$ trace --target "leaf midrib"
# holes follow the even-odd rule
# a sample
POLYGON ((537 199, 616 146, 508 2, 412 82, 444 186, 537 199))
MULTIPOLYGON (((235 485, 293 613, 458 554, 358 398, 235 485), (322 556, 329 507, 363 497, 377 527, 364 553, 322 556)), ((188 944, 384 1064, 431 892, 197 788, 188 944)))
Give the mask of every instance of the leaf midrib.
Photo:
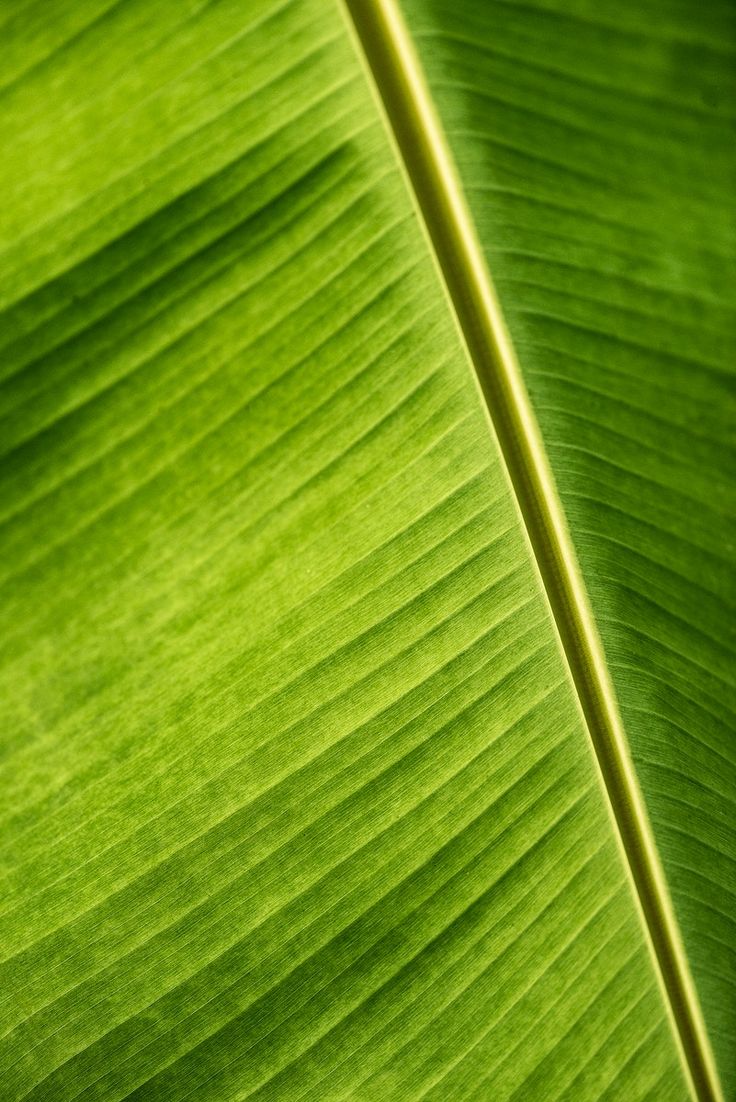
POLYGON ((717 1102, 722 1096, 702 1014, 633 764, 607 666, 554 481, 514 351, 448 148, 397 0, 344 0, 348 23, 393 141, 467 351, 490 423, 498 441, 524 527, 556 627, 598 765, 617 834, 641 912, 664 997, 694 1095, 702 1102, 717 1102))

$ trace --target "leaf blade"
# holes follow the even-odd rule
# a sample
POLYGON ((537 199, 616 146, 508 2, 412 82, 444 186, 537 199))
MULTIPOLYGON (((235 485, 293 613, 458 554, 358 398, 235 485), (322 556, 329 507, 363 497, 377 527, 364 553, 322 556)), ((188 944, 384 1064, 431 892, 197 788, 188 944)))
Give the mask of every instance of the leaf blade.
MULTIPOLYGON (((553 1060, 559 1091, 613 1087, 634 1099, 664 1080, 685 1093, 674 1045, 549 616, 441 289, 352 51, 333 10, 311 3, 258 7, 284 31, 267 54, 257 28, 230 44, 240 5, 181 10, 181 81, 166 89, 164 110, 142 69, 140 104, 125 83, 121 103, 149 113, 138 138, 119 148, 119 102, 111 92, 108 142, 100 147, 100 106, 92 102, 84 129, 102 165, 87 208, 76 206, 93 154, 79 150, 80 174, 66 192, 63 141, 40 162, 55 185, 24 194, 17 223, 34 230, 53 195, 57 216, 11 245, 5 298, 29 291, 9 314, 16 353, 30 356, 30 392, 8 393, 29 420, 3 470, 4 537, 20 573, 9 578, 2 697, 10 743, 2 774, 10 812, 1 854, 11 893, 3 916, 3 1069, 12 1098, 67 1098, 288 1096, 305 1088, 413 1097, 426 1087, 460 1096, 496 1081, 505 1092, 539 1080, 538 1062, 553 1060), (301 110, 314 97, 309 151, 292 162, 289 179, 305 203, 278 202, 283 131, 256 88, 251 131, 237 132, 205 65, 199 91, 220 103, 204 163, 199 129, 172 143, 170 171, 149 181, 150 136, 180 97, 193 95, 189 63, 201 32, 220 42, 235 73, 285 63, 283 81, 301 110), (614 1027, 594 1065, 568 1037, 592 1004, 609 1009, 614 1027), (320 115, 325 41, 336 69, 354 74, 350 96, 341 85, 320 115), (38 399, 49 387, 60 423, 39 424, 38 399), (512 1064, 497 1055, 506 1035, 529 1040, 512 1064), (538 1001, 565 1011, 530 1034, 538 1001), (231 221, 202 223, 223 199, 235 195, 231 221), (267 168, 248 184, 251 142, 267 168), (619 975, 622 938, 635 949, 632 966, 619 975), (325 122, 342 153, 326 159, 325 122), (149 279, 150 240, 160 279, 149 279)), ((104 63, 105 22, 80 47, 104 63)), ((32 88, 51 102, 54 63, 32 88)))

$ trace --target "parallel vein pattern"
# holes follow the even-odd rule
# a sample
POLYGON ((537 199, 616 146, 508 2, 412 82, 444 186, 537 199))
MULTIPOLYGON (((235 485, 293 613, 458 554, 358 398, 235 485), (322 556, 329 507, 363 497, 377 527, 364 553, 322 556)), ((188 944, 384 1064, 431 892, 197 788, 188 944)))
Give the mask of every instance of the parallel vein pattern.
POLYGON ((0 95, 7 200, 2 209, 1 564, 0 1065, 3 1096, 13 1100, 448 1099, 685 1098, 680 1064, 591 757, 507 483, 399 170, 338 11, 316 0, 192 3, 28 2, 3 21, 11 60, 0 95))
POLYGON ((732 4, 651 3, 636 8, 616 2, 447 4, 441 0, 402 0, 460 172, 527 381, 596 615, 636 764, 728 1097, 736 1094, 736 831, 736 761, 732 734, 736 726, 736 591, 732 567, 735 539, 736 320, 731 289, 736 278, 736 224, 732 199, 736 178, 736 21, 732 4))

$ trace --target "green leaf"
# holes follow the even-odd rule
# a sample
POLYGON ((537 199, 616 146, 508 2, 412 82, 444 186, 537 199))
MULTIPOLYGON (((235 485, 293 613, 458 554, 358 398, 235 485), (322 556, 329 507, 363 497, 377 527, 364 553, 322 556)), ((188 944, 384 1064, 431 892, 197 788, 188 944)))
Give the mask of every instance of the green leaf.
MULTIPOLYGON (((0 817, 0 1067, 3 1098, 28 1101, 298 1099, 668 1099, 706 1094, 686 1047, 630 844, 579 686, 581 657, 571 652, 505 442, 494 433, 457 318, 405 173, 345 11, 323 0, 159 0, 20 0, 0 11, 4 50, 0 103, 4 201, 0 213, 0 817)), ((725 253, 725 179, 734 166, 710 100, 692 123, 672 59, 691 70, 681 6, 651 32, 636 15, 607 62, 578 56, 563 16, 510 5, 406 3, 406 7, 467 191, 549 450, 725 1086, 732 999, 715 1006, 733 964, 729 748, 717 720, 728 710, 727 519, 733 503, 724 478, 728 417, 720 393, 733 329, 711 252, 725 253), (579 182, 550 226, 550 193, 562 183, 540 151, 561 145, 540 123, 534 93, 569 130, 564 58, 610 73, 659 104, 668 170, 638 204, 579 182), (493 97, 496 80, 510 93, 490 117, 466 86, 493 97), (689 135, 710 174, 686 173, 689 135), (577 228, 581 244, 565 269, 558 253, 577 228)), ((626 97, 582 92, 568 74, 588 121, 576 130, 586 151, 605 122, 656 164, 657 142, 643 143, 626 97)), ((600 38, 605 20, 589 14, 576 31, 600 38)))
POLYGON ((609 669, 728 1096, 736 1098, 736 906, 736 766, 732 735, 736 727, 736 589, 733 578, 736 518, 733 476, 736 469, 736 317, 732 290, 736 281, 736 158, 732 141, 736 98, 736 21, 731 3, 627 6, 618 3, 546 2, 530 7, 500 2, 405 0, 405 8, 528 385, 608 660, 609 669))

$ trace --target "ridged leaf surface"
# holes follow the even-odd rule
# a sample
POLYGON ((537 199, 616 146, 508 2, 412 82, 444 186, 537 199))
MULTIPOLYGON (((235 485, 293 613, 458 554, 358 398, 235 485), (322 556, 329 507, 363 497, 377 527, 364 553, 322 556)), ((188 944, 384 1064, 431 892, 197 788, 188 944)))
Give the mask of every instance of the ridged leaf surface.
MULTIPOLYGON (((442 280, 344 11, 325 0, 30 0, 0 10, 0 1097, 27 1102, 226 1102, 243 1099, 620 1099, 688 1098, 672 1023, 602 779, 522 517, 442 280)), ((559 186, 537 150, 523 152, 540 170, 519 173, 518 206, 538 213, 523 242, 501 184, 457 123, 473 114, 458 72, 493 95, 482 5, 453 6, 479 40, 443 34, 441 9, 410 1, 431 78, 473 203, 486 186, 501 196, 491 215, 478 209, 483 241, 504 225, 499 285, 545 431, 716 1041, 729 1019, 713 1012, 727 939, 731 829, 715 758, 729 756, 715 720, 727 707, 722 635, 726 544, 716 545, 712 516, 726 513, 722 341, 729 335, 725 305, 700 343, 685 311, 720 229, 678 266, 633 243, 645 219, 631 215, 622 232, 652 299, 630 300, 613 251, 598 251, 576 191, 555 230, 545 188, 559 186), (680 845, 670 810, 705 792, 680 845), (548 242, 576 233, 582 250, 566 269, 548 242), (611 348, 592 382, 588 363, 611 348)), ((522 97, 539 76, 523 30, 526 8, 506 22, 522 97)), ((501 112, 513 134, 536 119, 534 104, 501 112)), ((492 171, 517 174, 514 138, 492 171)), ((722 197, 727 158, 704 185, 722 197)), ((717 277, 697 292, 715 302, 717 277)))

